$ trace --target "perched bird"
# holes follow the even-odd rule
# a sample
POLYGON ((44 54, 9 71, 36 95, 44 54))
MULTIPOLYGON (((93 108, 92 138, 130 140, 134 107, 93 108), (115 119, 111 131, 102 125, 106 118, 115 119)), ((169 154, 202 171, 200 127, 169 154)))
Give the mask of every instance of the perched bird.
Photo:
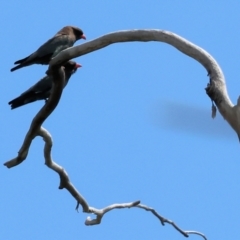
POLYGON ((71 26, 67 26, 63 28, 57 33, 57 34, 41 46, 33 53, 27 57, 19 60, 14 63, 15 64, 19 64, 13 68, 12 67, 11 72, 21 68, 24 67, 34 64, 47 64, 50 62, 51 58, 55 56, 61 51, 65 49, 73 46, 76 41, 82 38, 82 39, 86 39, 85 35, 84 35, 82 30, 76 27, 71 26))
MULTIPOLYGON (((38 100, 46 100, 50 97, 52 86, 52 77, 50 76, 46 76, 40 80, 34 85, 26 91, 24 92, 18 97, 10 101, 8 104, 11 105, 11 109, 13 109, 38 100)), ((65 73, 65 83, 64 87, 66 86, 72 74, 76 72, 79 67, 81 67, 81 65, 73 61, 69 61, 63 65, 65 73)))

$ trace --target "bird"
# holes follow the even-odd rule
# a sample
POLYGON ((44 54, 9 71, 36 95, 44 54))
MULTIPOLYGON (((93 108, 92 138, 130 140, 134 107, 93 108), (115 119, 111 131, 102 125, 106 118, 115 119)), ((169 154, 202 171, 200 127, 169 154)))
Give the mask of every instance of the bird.
POLYGON ((18 69, 34 64, 42 64, 46 65, 50 63, 51 58, 55 56, 61 51, 67 48, 72 47, 77 40, 82 39, 86 40, 86 38, 83 32, 80 28, 72 26, 66 26, 61 29, 61 30, 57 32, 55 36, 54 36, 37 49, 34 53, 31 54, 27 57, 16 61, 14 64, 18 64, 18 65, 12 68, 11 71, 12 72, 18 69))
MULTIPOLYGON (((24 92, 18 97, 12 100, 8 103, 11 107, 11 109, 14 109, 30 103, 34 102, 38 100, 47 100, 50 96, 52 88, 52 77, 47 75, 41 79, 34 85, 24 92)), ((66 86, 72 74, 74 74, 81 65, 73 61, 69 61, 63 65, 65 74, 65 82, 64 87, 66 86)))

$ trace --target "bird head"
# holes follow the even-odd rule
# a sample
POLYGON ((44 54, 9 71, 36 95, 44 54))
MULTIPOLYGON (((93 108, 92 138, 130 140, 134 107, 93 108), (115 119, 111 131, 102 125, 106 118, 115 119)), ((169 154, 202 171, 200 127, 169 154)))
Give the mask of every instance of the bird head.
POLYGON ((74 61, 70 61, 72 60, 69 61, 63 65, 63 66, 65 70, 65 71, 70 72, 71 72, 71 74, 75 73, 76 72, 78 68, 82 67, 82 66, 74 61))
POLYGON ((81 29, 77 27, 71 26, 73 30, 74 34, 75 35, 77 40, 82 39, 86 40, 86 37, 81 29))

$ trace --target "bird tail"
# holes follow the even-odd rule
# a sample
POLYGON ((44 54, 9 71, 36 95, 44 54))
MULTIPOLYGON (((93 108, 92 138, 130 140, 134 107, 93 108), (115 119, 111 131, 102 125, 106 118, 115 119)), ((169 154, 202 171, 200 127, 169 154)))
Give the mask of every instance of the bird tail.
POLYGON ((21 59, 15 62, 14 64, 20 64, 16 66, 11 69, 11 73, 12 72, 18 69, 34 64, 44 64, 44 65, 48 64, 51 59, 52 53, 51 54, 47 54, 43 56, 39 57, 37 56, 37 52, 34 53, 23 59, 21 59))
POLYGON ((26 61, 30 56, 27 57, 19 60, 18 60, 13 64, 20 64, 26 61))
POLYGON ((28 99, 26 96, 20 96, 12 100, 8 103, 11 107, 11 109, 14 109, 22 106, 35 101, 35 99, 29 97, 28 99))
POLYGON ((18 65, 12 68, 11 71, 12 72, 23 67, 29 66, 29 65, 33 64, 32 60, 32 56, 33 57, 35 53, 32 54, 27 57, 16 61, 14 64, 18 64, 18 65))
POLYGON ((20 65, 16 66, 10 70, 12 72, 23 67, 27 66, 29 65, 23 64, 18 64, 20 65))

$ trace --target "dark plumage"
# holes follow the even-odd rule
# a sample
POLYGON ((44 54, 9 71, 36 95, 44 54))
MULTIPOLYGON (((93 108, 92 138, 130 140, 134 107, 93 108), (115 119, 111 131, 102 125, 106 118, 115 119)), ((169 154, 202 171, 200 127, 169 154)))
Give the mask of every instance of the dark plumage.
POLYGON ((11 72, 21 68, 24 67, 34 64, 47 64, 50 62, 51 58, 55 56, 61 51, 65 49, 73 46, 76 41, 82 38, 82 39, 86 39, 85 35, 84 35, 82 30, 76 27, 71 26, 67 26, 63 28, 57 33, 57 34, 41 46, 33 53, 27 57, 19 60, 14 63, 15 64, 19 64, 13 68, 12 67, 11 72))
MULTIPOLYGON (((49 98, 51 92, 52 86, 52 77, 50 76, 46 76, 40 80, 34 85, 18 97, 10 101, 8 104, 11 105, 11 109, 13 109, 38 100, 45 100, 49 98)), ((62 66, 64 66, 65 76, 65 84, 64 88, 66 86, 72 74, 76 72, 78 68, 82 66, 73 61, 68 61, 67 63, 62 66)))

